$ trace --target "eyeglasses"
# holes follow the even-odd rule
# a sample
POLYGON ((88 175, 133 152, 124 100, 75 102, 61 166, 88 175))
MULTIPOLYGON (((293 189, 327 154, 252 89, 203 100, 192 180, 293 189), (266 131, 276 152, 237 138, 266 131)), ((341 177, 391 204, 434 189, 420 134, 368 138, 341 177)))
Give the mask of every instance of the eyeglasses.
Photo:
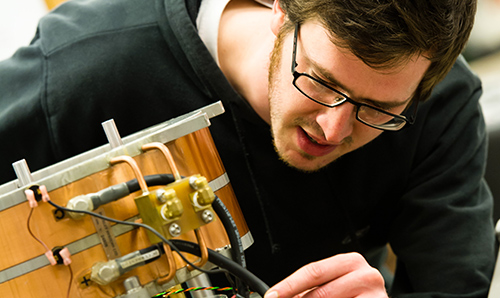
POLYGON ((297 38, 299 28, 299 24, 295 24, 295 28, 293 45, 292 64, 291 70, 294 78, 292 82, 296 89, 308 98, 313 101, 324 106, 331 108, 338 106, 346 102, 348 102, 356 106, 356 119, 364 124, 374 128, 386 131, 397 131, 401 129, 407 124, 411 125, 415 121, 418 104, 418 100, 413 104, 414 108, 413 115, 408 117, 401 115, 391 113, 383 109, 355 101, 343 93, 330 86, 324 81, 314 77, 306 73, 300 73, 296 71, 297 64, 296 60, 297 38))

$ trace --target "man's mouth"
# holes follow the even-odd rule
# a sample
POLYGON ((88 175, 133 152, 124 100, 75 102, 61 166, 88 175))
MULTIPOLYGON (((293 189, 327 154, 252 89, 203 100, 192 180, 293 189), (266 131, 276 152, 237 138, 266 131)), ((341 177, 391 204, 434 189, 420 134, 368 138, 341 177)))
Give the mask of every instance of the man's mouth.
POLYGON ((312 156, 320 157, 328 154, 334 150, 338 147, 337 145, 321 144, 310 136, 307 132, 300 127, 297 127, 297 143, 301 150, 308 154, 312 156))

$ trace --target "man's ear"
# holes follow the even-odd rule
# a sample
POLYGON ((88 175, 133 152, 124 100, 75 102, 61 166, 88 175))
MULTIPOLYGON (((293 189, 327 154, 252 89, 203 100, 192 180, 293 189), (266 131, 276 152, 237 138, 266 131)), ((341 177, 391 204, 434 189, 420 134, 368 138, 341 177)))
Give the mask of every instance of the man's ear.
POLYGON ((278 33, 285 20, 286 15, 280 5, 280 1, 279 0, 275 0, 273 5, 272 14, 271 25, 271 29, 276 37, 278 33))

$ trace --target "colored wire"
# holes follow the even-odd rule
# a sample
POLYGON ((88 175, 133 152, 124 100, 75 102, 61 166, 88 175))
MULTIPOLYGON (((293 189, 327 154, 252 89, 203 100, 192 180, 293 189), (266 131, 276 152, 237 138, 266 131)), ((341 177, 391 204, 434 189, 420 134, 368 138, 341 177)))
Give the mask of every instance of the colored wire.
POLYGON ((69 298, 70 296, 71 287, 71 283, 73 279, 73 272, 71 266, 72 265, 68 265, 69 270, 70 274, 70 282, 68 287, 67 296, 65 297, 69 298))
MULTIPOLYGON (((209 257, 209 261, 214 264, 220 267, 225 269, 234 276, 239 278, 247 285, 253 290, 259 294, 263 297, 266 292, 270 287, 252 273, 237 263, 230 259, 208 248, 209 257)), ((182 251, 199 256, 200 252, 198 244, 192 242, 181 240, 176 240, 172 239, 171 242, 182 251)))
MULTIPOLYGON (((30 224, 33 212, 34 212, 34 208, 30 208, 30 212, 27 221, 27 228, 30 235, 44 247, 46 251, 50 251, 50 250, 46 244, 40 239, 35 236, 31 229, 30 224)), ((73 279, 73 273, 72 269, 70 265, 68 265, 69 270, 70 274, 69 284, 66 297, 69 298, 70 296, 71 287, 71 283, 73 279)))
POLYGON ((30 208, 30 212, 27 221, 27 227, 29 234, 45 248, 45 251, 49 251, 50 250, 46 244, 40 239, 35 236, 31 229, 30 224, 31 218, 34 211, 34 208, 30 208))
POLYGON ((231 287, 226 287, 222 288, 218 287, 191 287, 193 288, 183 289, 179 289, 168 291, 162 292, 157 294, 152 298, 161 297, 167 297, 173 294, 177 294, 181 293, 199 291, 231 291, 235 289, 231 287))

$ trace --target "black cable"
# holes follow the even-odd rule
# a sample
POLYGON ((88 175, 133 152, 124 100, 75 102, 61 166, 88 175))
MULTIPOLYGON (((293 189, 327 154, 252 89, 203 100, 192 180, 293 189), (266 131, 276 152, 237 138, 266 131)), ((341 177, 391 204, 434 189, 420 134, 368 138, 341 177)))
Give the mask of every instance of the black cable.
MULTIPOLYGON (((222 200, 216 196, 212 206, 222 223, 225 229, 229 239, 231 247, 231 253, 234 261, 236 262, 244 268, 246 268, 246 261, 244 253, 244 249, 242 243, 239 231, 233 218, 229 211, 226 207, 222 200)), ((242 283, 240 279, 235 280, 237 292, 240 296, 245 297, 249 297, 250 293, 246 285, 242 283)))
MULTIPOLYGON (((156 174, 154 175, 150 175, 144 176, 145 181, 148 186, 153 186, 166 185, 171 183, 175 181, 175 179, 172 174, 156 174)), ((132 193, 141 189, 137 179, 133 179, 131 180, 126 182, 126 184, 128 188, 130 193, 132 193)))
MULTIPOLYGON (((269 288, 269 286, 252 273, 237 263, 226 257, 208 248, 209 256, 209 261, 214 264, 220 267, 225 269, 233 275, 239 278, 247 284, 251 289, 259 294, 263 297, 269 288)), ((171 242, 181 250, 185 252, 199 256, 201 255, 200 249, 198 244, 182 240, 171 240, 171 242)))
POLYGON ((235 262, 239 263, 242 267, 246 267, 246 260, 244 255, 244 251, 239 231, 233 218, 223 202, 216 196, 212 206, 222 223, 225 229, 231 244, 232 249, 231 251, 235 262))

